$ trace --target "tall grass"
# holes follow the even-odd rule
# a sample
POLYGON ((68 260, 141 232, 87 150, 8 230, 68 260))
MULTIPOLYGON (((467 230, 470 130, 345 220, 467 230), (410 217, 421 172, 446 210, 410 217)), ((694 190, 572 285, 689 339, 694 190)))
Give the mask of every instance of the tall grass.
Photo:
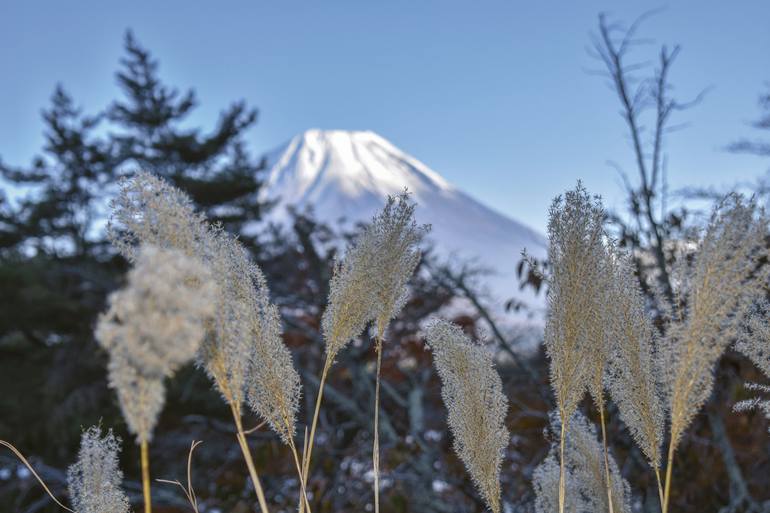
POLYGON ((211 275, 202 263, 174 249, 161 249, 151 245, 143 245, 138 251, 134 266, 129 273, 127 287, 109 296, 109 309, 99 318, 96 330, 96 339, 109 353, 109 385, 116 390, 123 415, 131 432, 140 446, 142 478, 146 513, 151 513, 149 454, 148 446, 165 400, 164 379, 172 375, 180 367, 194 359, 205 336, 205 325, 213 314, 214 283, 211 275))
POLYGON ((672 487, 672 469, 676 450, 686 430, 709 397, 714 383, 714 367, 719 358, 740 334, 740 328, 752 306, 762 299, 766 291, 768 274, 766 238, 768 234, 768 219, 753 201, 747 201, 737 195, 729 195, 715 210, 692 259, 682 259, 676 275, 678 302, 675 306, 675 313, 660 344, 658 364, 669 424, 668 445, 662 513, 667 513, 672 487))
POLYGON ((321 408, 324 386, 330 370, 338 353, 353 339, 361 334, 367 325, 371 324, 375 340, 376 370, 373 440, 373 462, 375 513, 379 513, 379 484, 380 480, 379 419, 380 377, 383 345, 389 322, 397 316, 408 298, 407 282, 420 261, 420 253, 417 246, 430 227, 417 225, 414 219, 415 206, 405 192, 395 197, 389 197, 382 211, 375 216, 369 226, 357 236, 342 258, 336 260, 330 286, 328 305, 322 317, 322 331, 326 347, 326 356, 321 376, 302 475, 304 482, 308 478, 318 418, 321 408))
POLYGON ((664 436, 665 414, 662 401, 659 397, 655 366, 655 348, 658 342, 658 336, 650 318, 645 311, 645 300, 630 257, 619 253, 615 263, 609 298, 608 328, 614 343, 609 349, 609 367, 606 384, 611 398, 618 409, 619 415, 655 473, 660 502, 663 503, 663 488, 660 475, 661 461, 661 448, 664 436))
POLYGON ((554 200, 550 210, 548 229, 549 243, 549 258, 552 270, 548 285, 548 313, 544 342, 550 362, 550 376, 560 424, 559 445, 560 472, 558 497, 559 513, 564 513, 566 496, 565 452, 571 419, 588 388, 597 400, 602 400, 603 391, 593 389, 597 379, 601 390, 606 357, 602 310, 604 306, 602 299, 606 285, 606 249, 603 244, 605 235, 603 225, 605 213, 599 200, 590 196, 579 183, 577 188, 554 200))
MULTIPOLYGON (((667 513, 676 489, 671 475, 676 453, 686 431, 712 392, 714 366, 733 342, 770 377, 766 294, 770 271, 767 263, 768 218, 754 202, 732 194, 718 205, 698 240, 683 242, 671 272, 675 300, 654 306, 665 315, 654 323, 641 286, 648 278, 638 274, 632 257, 617 247, 604 228, 606 214, 600 201, 579 185, 553 201, 548 227, 549 244, 548 309, 544 337, 555 407, 550 417, 552 448, 532 475, 537 513, 594 512, 629 513, 633 494, 614 459, 606 429, 608 396, 656 477, 661 511, 667 513), (580 409, 587 392, 599 415, 599 430, 580 409)), ((96 338, 109 355, 109 378, 128 426, 140 447, 145 512, 151 513, 148 446, 165 399, 164 381, 192 359, 205 371, 231 411, 237 439, 262 512, 270 510, 242 423, 244 405, 264 420, 291 452, 300 485, 297 509, 311 513, 307 489, 324 387, 337 356, 369 326, 375 343, 376 365, 372 455, 374 510, 380 509, 379 393, 382 358, 388 327, 402 308, 409 293, 407 283, 420 262, 419 244, 427 229, 414 221, 415 205, 406 193, 391 198, 335 263, 321 325, 325 351, 314 408, 302 440, 296 439, 301 383, 288 348, 283 344, 280 311, 271 301, 265 277, 236 238, 209 224, 183 193, 150 174, 140 173, 121 183, 108 230, 116 249, 132 263, 126 286, 110 296, 107 310, 97 321, 96 338)), ((505 423, 508 401, 494 363, 494 353, 472 341, 457 325, 437 318, 423 329, 441 382, 454 448, 486 506, 494 513, 502 512, 501 473, 510 435, 505 423)), ((128 506, 117 461, 119 440, 92 427, 84 432, 78 459, 67 474, 72 511, 79 513, 127 513, 128 506)), ((770 402, 757 399, 737 404, 737 411, 758 407, 767 414, 770 402)), ((189 483, 185 493, 195 511, 198 503, 189 483)), ((31 468, 28 461, 8 442, 0 441, 31 468)), ((765 393, 769 388, 754 384, 752 389, 765 393)), ((40 480, 52 499, 66 509, 40 480)))
POLYGON ((492 513, 500 513, 500 473, 504 451, 509 442, 509 433, 504 423, 508 407, 507 399, 503 393, 501 380, 494 368, 491 354, 483 347, 473 344, 458 326, 443 320, 434 320, 426 327, 426 339, 433 353, 435 365, 442 382, 442 397, 448 411, 448 422, 454 438, 453 443, 455 451, 465 465, 471 477, 492 513))
MULTIPOLYGON (((570 421, 571 428, 566 439, 563 465, 566 478, 564 498, 559 496, 559 483, 562 463, 557 457, 555 446, 546 458, 533 472, 533 485, 536 493, 535 508, 537 513, 547 513, 556 511, 563 500, 565 511, 572 512, 593 511, 598 512, 615 511, 619 513, 631 513, 630 503, 631 495, 629 484, 622 478, 619 468, 612 456, 605 452, 605 447, 598 441, 596 429, 582 413, 577 410, 570 421), (607 494, 605 481, 609 475, 611 493, 607 494)), ((561 429, 559 415, 551 415, 551 429, 555 436, 560 436, 561 429)))
MULTIPOLYGON (((558 411, 560 468, 558 491, 558 511, 565 512, 568 492, 565 448, 569 443, 569 423, 587 387, 599 410, 602 426, 604 422, 602 395, 607 388, 622 418, 654 471, 657 480, 662 513, 668 512, 672 490, 672 472, 675 452, 685 432, 710 395, 714 379, 713 370, 722 353, 738 338, 740 349, 762 361, 766 339, 766 319, 748 315, 767 293, 767 253, 768 221, 761 208, 737 195, 729 195, 716 207, 700 239, 684 245, 673 271, 675 303, 657 305, 660 311, 669 312, 658 333, 652 326, 629 256, 623 255, 603 233, 603 209, 597 199, 592 202, 581 185, 553 203, 549 226, 550 258, 552 269, 549 285, 549 314, 545 342, 551 365, 551 379, 558 411), (662 445, 667 437, 665 479, 661 479, 662 445), (741 332, 747 318, 755 325, 741 332)), ((608 511, 614 510, 606 440, 603 432, 608 511)), ((539 488, 553 480, 542 471, 539 488)))

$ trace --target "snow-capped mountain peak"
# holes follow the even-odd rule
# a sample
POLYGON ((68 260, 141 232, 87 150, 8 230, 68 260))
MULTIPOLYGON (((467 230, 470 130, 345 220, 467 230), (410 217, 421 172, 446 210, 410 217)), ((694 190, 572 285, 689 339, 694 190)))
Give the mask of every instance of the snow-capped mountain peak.
POLYGON ((454 190, 442 177, 417 160, 404 153, 380 136, 370 131, 317 130, 313 129, 296 136, 287 144, 272 153, 268 159, 271 165, 271 171, 263 194, 274 199, 278 197, 290 204, 301 207, 312 205, 317 213, 323 211, 326 205, 335 210, 338 217, 357 213, 360 207, 376 200, 378 206, 387 195, 397 194, 406 188, 417 196, 426 191, 449 191, 454 190), (336 196, 339 192, 354 204, 348 205, 338 203, 336 196))
POLYGON ((286 221, 289 206, 302 211, 310 208, 317 219, 328 223, 368 221, 382 207, 388 196, 408 189, 417 205, 416 214, 417 222, 430 224, 432 229, 430 237, 438 254, 455 261, 470 260, 493 272, 484 281, 487 289, 499 304, 512 297, 542 306, 542 298, 534 298, 531 293, 519 291, 515 269, 524 248, 537 257, 545 256, 545 240, 540 234, 520 223, 494 211, 459 190, 423 163, 399 149, 378 134, 368 131, 320 130, 313 129, 298 135, 268 155, 269 174, 262 198, 276 201, 276 205, 269 215, 269 220, 280 222, 286 221))

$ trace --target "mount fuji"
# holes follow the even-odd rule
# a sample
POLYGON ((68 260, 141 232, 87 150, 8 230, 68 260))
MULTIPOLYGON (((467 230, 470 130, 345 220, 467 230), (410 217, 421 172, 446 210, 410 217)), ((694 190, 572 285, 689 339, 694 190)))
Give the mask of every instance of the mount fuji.
POLYGON ((266 156, 269 172, 262 199, 276 202, 266 221, 285 223, 289 218, 289 206, 301 212, 308 210, 320 221, 336 226, 368 221, 384 204, 387 197, 408 189, 417 205, 415 216, 418 222, 432 225, 429 239, 437 255, 454 267, 468 261, 490 272, 480 277, 480 283, 494 311, 502 314, 504 302, 512 297, 540 310, 544 304, 543 295, 535 296, 530 289, 521 292, 515 270, 525 248, 534 257, 540 259, 546 255, 546 242, 543 236, 532 229, 489 208, 458 189, 417 159, 400 150, 382 137, 370 131, 310 130, 295 137, 266 156))

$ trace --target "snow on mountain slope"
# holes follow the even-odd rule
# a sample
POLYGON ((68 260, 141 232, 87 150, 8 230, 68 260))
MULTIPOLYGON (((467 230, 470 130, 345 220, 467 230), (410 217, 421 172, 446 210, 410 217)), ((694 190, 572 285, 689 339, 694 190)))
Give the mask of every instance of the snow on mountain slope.
POLYGON ((459 190, 421 162, 400 150, 379 135, 369 131, 309 130, 268 155, 269 175, 262 198, 277 200, 268 220, 283 222, 288 218, 287 207, 293 206, 300 211, 310 208, 317 219, 333 224, 368 221, 383 205, 388 195, 396 194, 407 188, 417 204, 416 217, 418 222, 432 224, 430 236, 437 253, 455 266, 469 259, 494 273, 482 278, 482 284, 494 303, 493 309, 502 313, 504 301, 510 298, 522 300, 536 307, 543 307, 543 296, 536 297, 529 291, 520 292, 515 270, 524 248, 535 257, 542 258, 546 251, 546 242, 543 236, 522 224, 492 210, 459 190))

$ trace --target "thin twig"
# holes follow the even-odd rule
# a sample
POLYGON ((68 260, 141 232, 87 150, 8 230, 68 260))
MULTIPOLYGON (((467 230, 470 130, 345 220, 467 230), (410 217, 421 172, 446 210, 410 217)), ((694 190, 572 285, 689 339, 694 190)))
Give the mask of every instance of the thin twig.
POLYGON ((45 491, 54 502, 62 508, 72 513, 76 513, 74 511, 63 504, 55 497, 48 487, 29 462, 18 449, 10 443, 0 439, 0 444, 13 452, 16 456, 27 468, 40 484, 45 491))
POLYGON ((156 479, 156 482, 175 485, 179 486, 182 490, 195 513, 199 513, 197 499, 192 482, 192 472, 191 472, 193 452, 198 445, 202 444, 202 441, 195 441, 193 440, 188 454, 187 471, 187 485, 186 489, 177 479, 176 481, 161 479, 156 479))

